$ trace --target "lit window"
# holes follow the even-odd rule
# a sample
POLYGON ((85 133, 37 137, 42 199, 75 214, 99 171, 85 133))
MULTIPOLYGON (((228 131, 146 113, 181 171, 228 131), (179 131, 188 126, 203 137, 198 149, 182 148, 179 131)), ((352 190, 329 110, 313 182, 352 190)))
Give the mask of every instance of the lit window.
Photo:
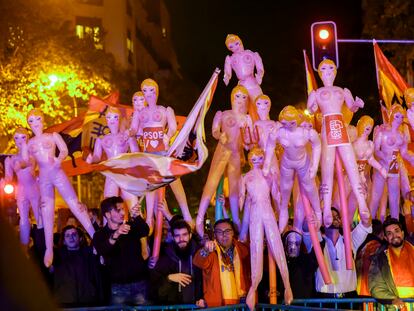
POLYGON ((96 18, 82 17, 76 17, 76 24, 75 28, 76 36, 81 39, 88 39, 93 40, 96 49, 103 49, 102 39, 101 38, 102 34, 101 29, 101 20, 96 18))

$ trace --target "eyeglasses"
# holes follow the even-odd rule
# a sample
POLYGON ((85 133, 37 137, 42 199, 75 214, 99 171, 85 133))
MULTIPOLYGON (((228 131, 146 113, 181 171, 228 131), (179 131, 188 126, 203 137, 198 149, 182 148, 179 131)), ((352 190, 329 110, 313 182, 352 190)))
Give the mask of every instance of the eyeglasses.
POLYGON ((228 236, 234 231, 231 229, 227 229, 223 231, 221 230, 216 230, 214 231, 215 235, 220 236, 224 236, 224 235, 228 236))

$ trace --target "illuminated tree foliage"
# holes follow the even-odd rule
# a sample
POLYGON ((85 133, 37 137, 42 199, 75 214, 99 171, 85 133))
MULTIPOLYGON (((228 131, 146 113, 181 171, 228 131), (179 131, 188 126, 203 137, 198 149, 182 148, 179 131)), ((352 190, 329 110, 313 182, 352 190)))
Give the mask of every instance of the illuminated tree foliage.
POLYGON ((2 15, 0 22, 0 105, 0 132, 3 138, 0 142, 0 151, 5 150, 4 135, 9 139, 17 126, 27 126, 25 118, 28 111, 35 107, 41 108, 47 117, 47 126, 71 119, 74 115, 74 106, 80 107, 81 111, 85 109, 90 95, 104 96, 114 89, 119 89, 119 84, 128 85, 132 74, 123 72, 117 68, 113 57, 102 50, 97 50, 91 40, 81 40, 75 37, 73 27, 66 19, 64 13, 69 0, 52 1, 48 0, 18 0, 12 1, 0 0, 0 8, 2 15), (118 78, 124 76, 124 80, 118 78))

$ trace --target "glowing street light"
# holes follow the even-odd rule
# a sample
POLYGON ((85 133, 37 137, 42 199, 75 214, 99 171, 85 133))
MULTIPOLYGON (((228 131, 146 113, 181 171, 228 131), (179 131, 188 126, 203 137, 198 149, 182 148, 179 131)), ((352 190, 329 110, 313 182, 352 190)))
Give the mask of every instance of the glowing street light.
POLYGON ((14 187, 13 185, 8 183, 9 184, 5 184, 3 189, 6 194, 9 195, 13 193, 14 191, 14 187))
POLYGON ((57 75, 53 74, 49 75, 48 77, 50 81, 49 88, 53 87, 59 80, 59 77, 57 75))

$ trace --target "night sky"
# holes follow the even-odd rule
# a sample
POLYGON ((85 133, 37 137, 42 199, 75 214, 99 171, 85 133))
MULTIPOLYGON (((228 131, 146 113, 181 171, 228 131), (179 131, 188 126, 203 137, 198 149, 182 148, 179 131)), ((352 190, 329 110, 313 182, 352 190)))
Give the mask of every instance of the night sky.
MULTIPOLYGON (((182 0, 166 1, 171 15, 172 30, 171 34, 183 73, 202 88, 208 80, 215 67, 223 68, 225 56, 230 53, 224 43, 227 34, 232 33, 239 35, 246 49, 259 52, 264 63, 265 73, 262 85, 263 92, 271 97, 273 105, 270 118, 276 119, 279 111, 287 104, 302 105, 306 102, 306 89, 302 49, 306 49, 311 60, 311 50, 310 27, 313 22, 327 20, 335 21, 337 25, 338 38, 347 39, 360 39, 364 14, 361 9, 361 1, 279 1, 273 0, 243 1, 210 0, 204 1, 182 0)), ((378 113, 378 100, 372 44, 361 44, 339 43, 339 54, 340 64, 335 85, 349 88, 354 95, 362 98, 366 104, 366 109, 357 115, 369 114, 375 118, 378 113)), ((212 111, 230 109, 229 95, 237 80, 233 72, 233 78, 227 88, 222 81, 222 73, 213 103, 212 111)))

